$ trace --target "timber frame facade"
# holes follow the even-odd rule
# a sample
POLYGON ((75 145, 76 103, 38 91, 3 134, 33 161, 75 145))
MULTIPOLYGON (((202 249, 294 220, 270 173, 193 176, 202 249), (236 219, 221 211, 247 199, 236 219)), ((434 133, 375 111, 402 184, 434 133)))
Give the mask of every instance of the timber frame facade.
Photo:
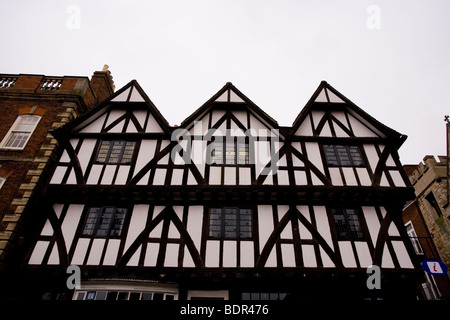
POLYGON ((417 285, 423 275, 402 222, 401 216, 403 205, 415 195, 400 162, 397 150, 407 138, 377 121, 323 80, 291 127, 282 127, 229 82, 178 127, 171 127, 134 79, 87 114, 51 132, 61 145, 59 160, 38 205, 41 214, 33 221, 37 227, 32 246, 24 260, 25 278, 37 288, 35 297, 67 297, 75 299, 231 299, 238 300, 331 298, 335 299, 402 298, 415 299, 417 285), (368 290, 366 269, 372 265, 381 266, 382 282, 380 290, 368 290), (66 286, 68 265, 78 265, 81 270, 81 287, 70 292, 66 286))

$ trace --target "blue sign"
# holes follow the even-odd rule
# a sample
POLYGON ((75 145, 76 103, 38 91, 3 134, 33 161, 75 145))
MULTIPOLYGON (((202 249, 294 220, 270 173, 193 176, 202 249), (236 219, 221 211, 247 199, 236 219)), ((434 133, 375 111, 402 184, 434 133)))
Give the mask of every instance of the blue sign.
POLYGON ((447 267, 442 261, 433 259, 430 259, 422 261, 422 266, 425 271, 430 274, 436 276, 448 274, 447 273, 448 270, 447 267))

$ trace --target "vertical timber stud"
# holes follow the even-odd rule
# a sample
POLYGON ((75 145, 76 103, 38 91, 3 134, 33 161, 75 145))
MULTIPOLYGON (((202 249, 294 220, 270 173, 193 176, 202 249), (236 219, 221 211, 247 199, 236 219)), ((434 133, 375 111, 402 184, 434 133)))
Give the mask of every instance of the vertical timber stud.
POLYGON ((447 168, 447 203, 450 204, 450 166, 449 162, 450 158, 450 124, 449 115, 445 115, 444 120, 446 123, 446 146, 447 164, 446 162, 447 168))

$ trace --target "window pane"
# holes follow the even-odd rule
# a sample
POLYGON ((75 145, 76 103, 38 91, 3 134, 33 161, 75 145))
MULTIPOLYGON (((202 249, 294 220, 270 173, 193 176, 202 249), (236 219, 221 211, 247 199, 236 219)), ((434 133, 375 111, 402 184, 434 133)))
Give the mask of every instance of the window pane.
POLYGON ((356 146, 351 146, 350 145, 349 150, 352 160, 354 166, 363 166, 364 164, 359 148, 356 146))
POLYGON ((110 301, 111 300, 117 300, 117 298, 118 292, 114 292, 114 291, 112 292, 108 292, 106 300, 110 301))
POLYGON ((345 166, 349 166, 352 164, 350 160, 349 154, 347 152, 347 148, 344 146, 336 146, 337 154, 340 164, 340 165, 345 166))
POLYGON ((122 163, 127 164, 131 162, 133 155, 136 142, 119 140, 112 141, 102 141, 97 156, 96 161, 103 163, 118 164, 122 163))
POLYGON ((228 142, 227 140, 226 144, 225 163, 228 164, 235 164, 236 162, 236 146, 234 142, 228 142))
POLYGON ((247 143, 238 143, 238 164, 248 164, 249 162, 249 147, 247 143))
POLYGON ((36 125, 40 118, 35 116, 20 116, 14 128, 14 131, 23 131, 30 132, 34 131, 34 129, 36 125))
POLYGON ((102 141, 96 160, 100 162, 106 162, 107 160, 108 155, 110 147, 110 141, 102 141))
POLYGON ((164 297, 164 294, 160 293, 154 293, 153 296, 153 300, 162 301, 164 297))
POLYGON ((126 143, 122 158, 121 163, 131 163, 132 157, 134 152, 135 142, 126 142, 126 143))
POLYGON ((355 166, 359 167, 364 166, 364 162, 360 150, 358 146, 336 145, 324 145, 323 147, 328 166, 355 166))
POLYGON ((143 292, 141 298, 141 300, 152 300, 153 293, 143 292))
POLYGON ((127 211, 127 209, 125 208, 117 208, 116 211, 110 233, 110 236, 120 236, 124 222, 127 211))
POLYGON ((141 296, 140 292, 130 292, 129 296, 129 300, 140 300, 140 294, 141 296))
POLYGON ((347 239, 349 238, 348 227, 343 212, 340 210, 334 209, 332 210, 335 223, 336 230, 338 235, 338 238, 343 239, 347 239))
POLYGON ((333 215, 336 230, 339 240, 359 240, 364 238, 364 234, 358 213, 356 209, 332 209, 331 211, 333 215))
POLYGON ((326 159, 329 166, 338 166, 339 164, 337 156, 335 153, 334 146, 330 145, 325 145, 324 148, 326 159))
POLYGON ((114 208, 110 207, 105 207, 107 208, 103 208, 99 223, 97 229, 96 236, 106 236, 108 235, 113 216, 114 212, 114 208))
POLYGON ((27 141, 27 140, 31 133, 25 132, 13 132, 11 136, 6 145, 6 147, 15 148, 23 148, 25 145, 27 141))
POLYGON ((350 231, 353 239, 359 239, 363 238, 364 234, 363 234, 360 222, 356 210, 352 209, 346 209, 347 217, 350 231))
POLYGON ((223 142, 214 142, 210 145, 212 145, 211 156, 211 164, 215 163, 216 164, 223 164, 223 142))
POLYGON ((85 235, 89 236, 94 234, 95 229, 97 222, 98 217, 99 219, 100 208, 90 208, 88 213, 82 235, 85 235))

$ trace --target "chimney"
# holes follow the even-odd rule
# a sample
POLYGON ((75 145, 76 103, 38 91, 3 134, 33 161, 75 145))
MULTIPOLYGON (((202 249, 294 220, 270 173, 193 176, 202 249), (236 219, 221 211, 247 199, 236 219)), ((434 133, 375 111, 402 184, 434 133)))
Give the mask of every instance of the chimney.
POLYGON ((113 78, 109 70, 109 66, 105 64, 101 71, 95 71, 91 79, 91 86, 95 93, 97 97, 97 102, 100 102, 104 100, 114 93, 115 89, 113 78))

